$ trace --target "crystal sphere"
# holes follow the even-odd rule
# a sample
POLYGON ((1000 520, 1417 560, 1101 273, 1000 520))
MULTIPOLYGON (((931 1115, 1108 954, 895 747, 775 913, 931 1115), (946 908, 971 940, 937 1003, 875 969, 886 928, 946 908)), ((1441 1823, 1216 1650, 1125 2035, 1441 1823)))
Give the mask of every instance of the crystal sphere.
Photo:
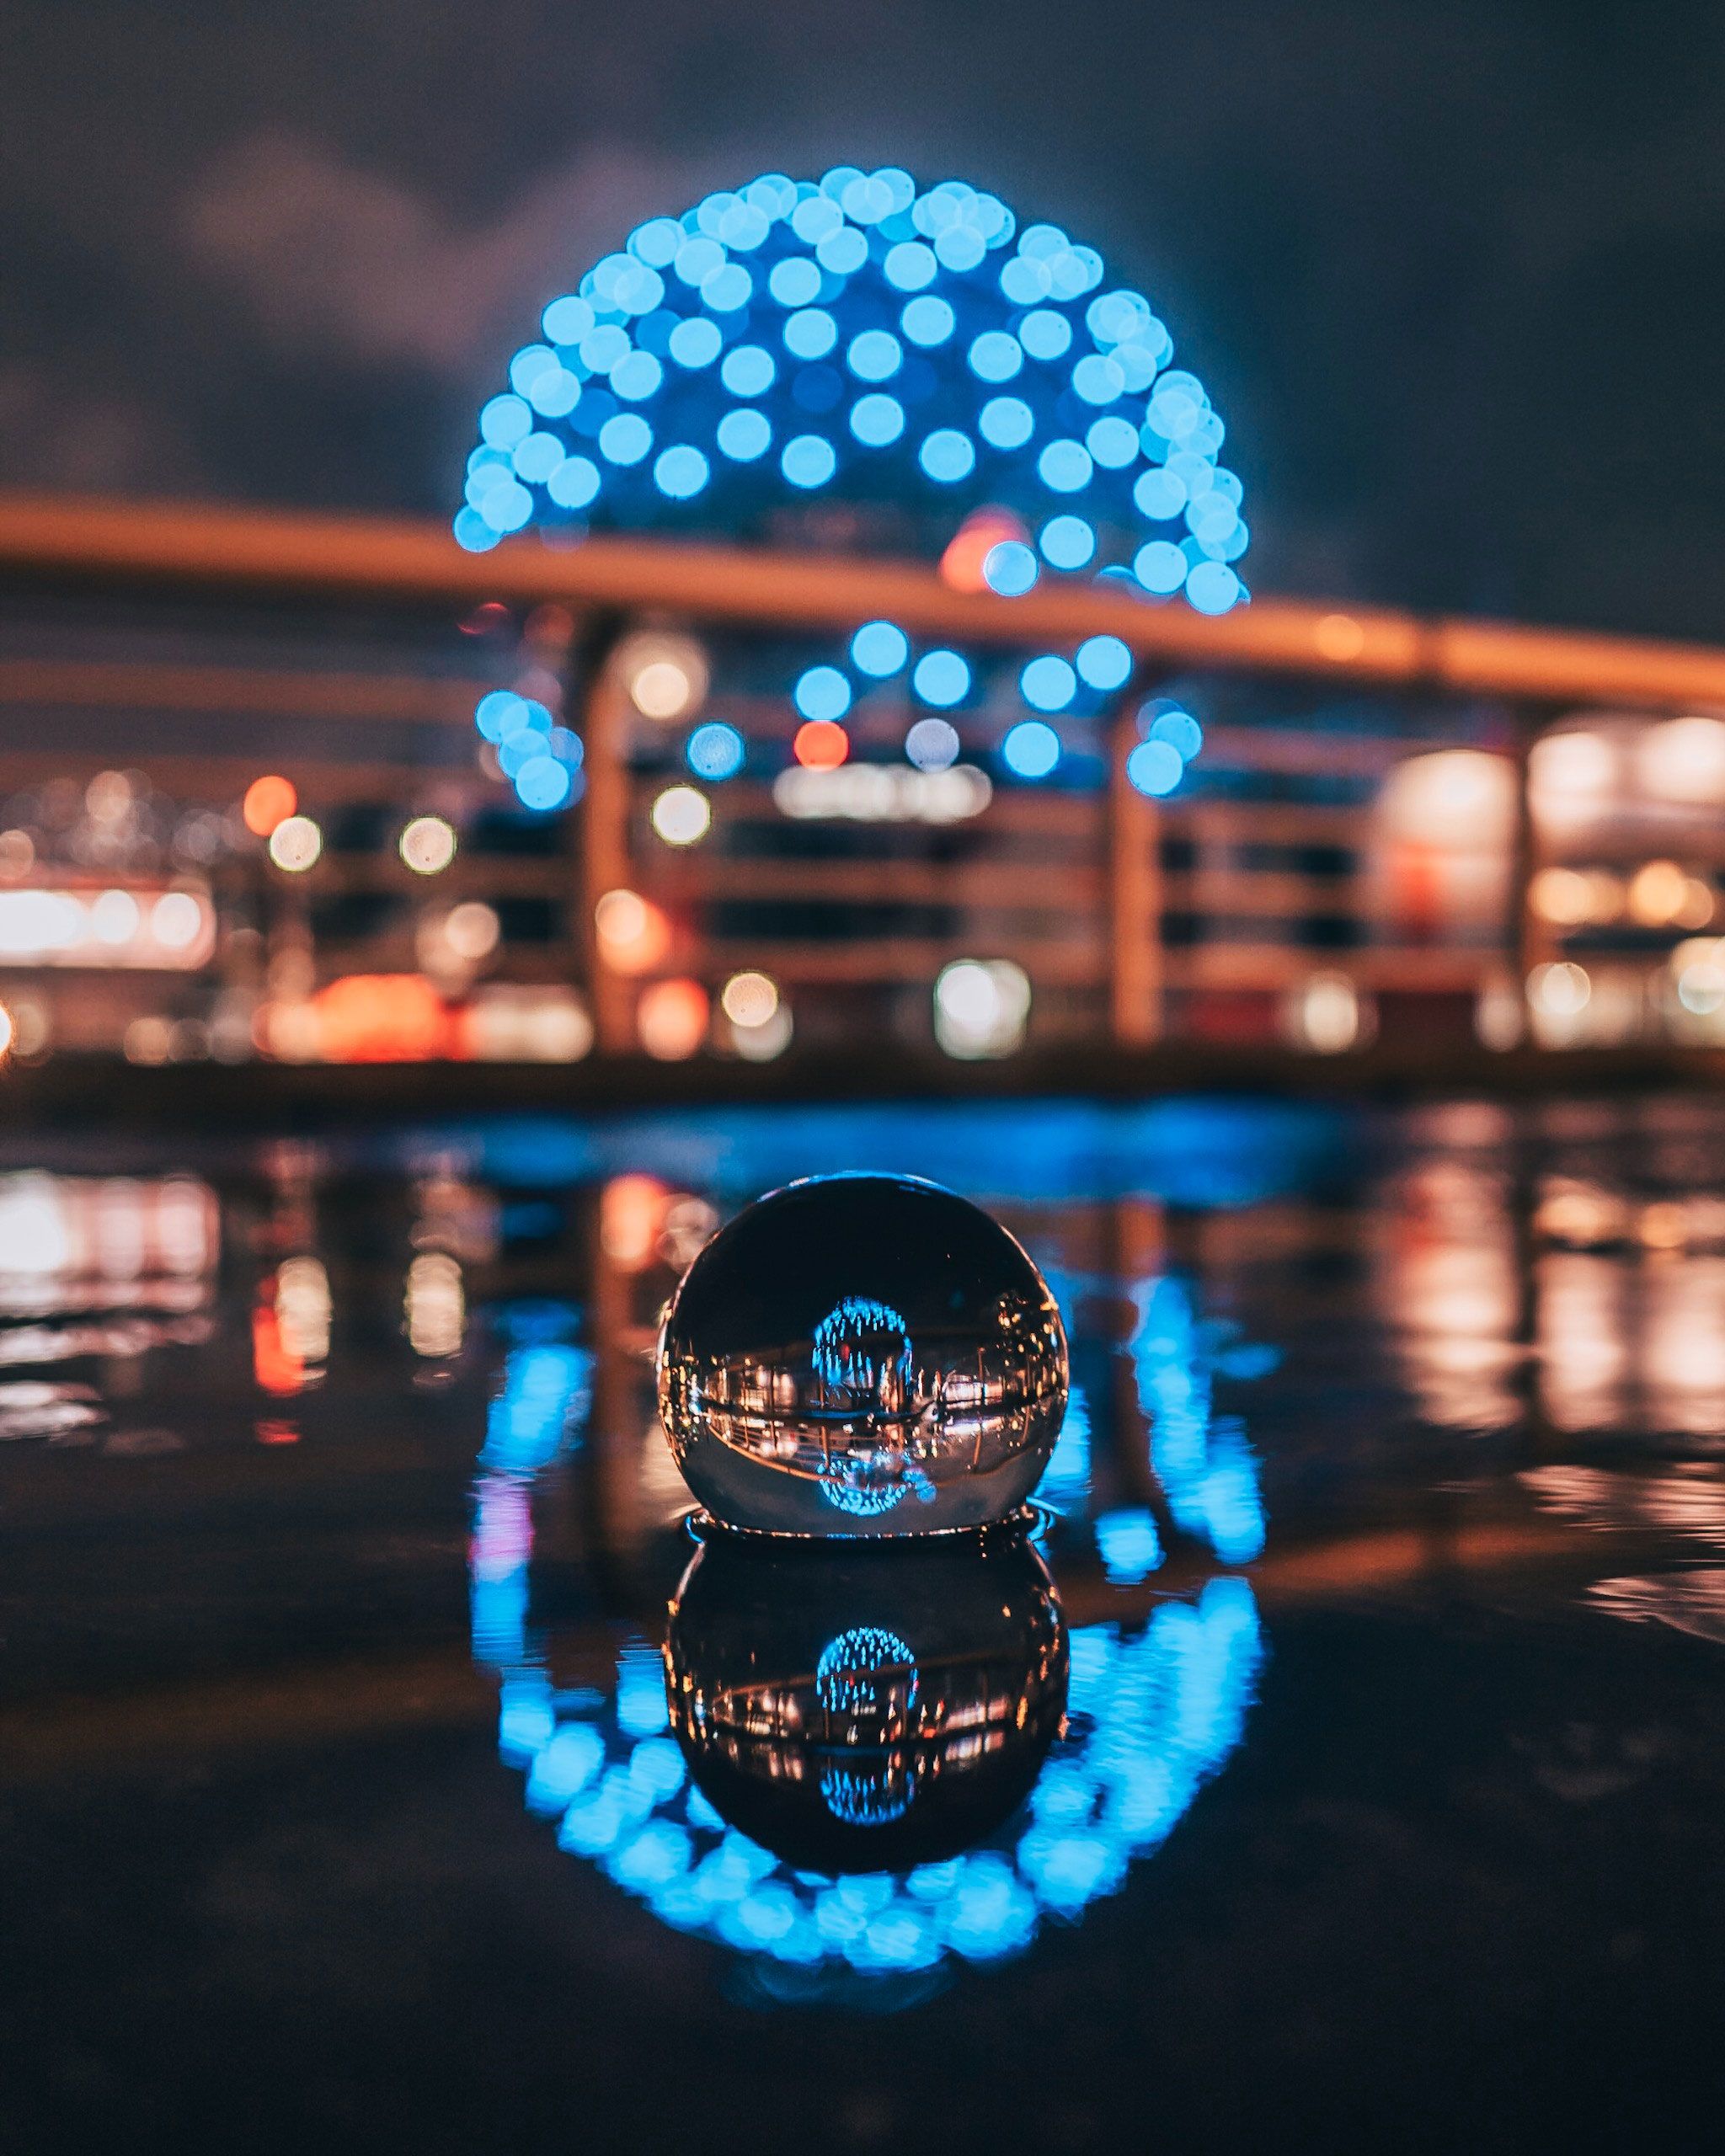
POLYGON ((1021 1531, 1005 1526, 975 1537, 868 1547, 751 1537, 710 1528, 672 1603, 665 1652, 670 1721, 697 1787, 727 1822, 794 1867, 830 1876, 941 1862, 995 1832, 1028 1794, 1065 1711, 1067 1633, 1052 1582, 1039 1552, 1021 1531))
POLYGON ((1017 1242, 983 1210, 933 1184, 908 1177, 859 1173, 809 1179, 767 1195, 745 1209, 704 1247, 665 1310, 658 1349, 659 1412, 681 1472, 702 1505, 719 1522, 743 1529, 828 1537, 891 1537, 979 1528, 1019 1508, 1041 1476, 1059 1433, 1067 1395, 1067 1346, 1057 1305, 1037 1268, 1017 1242))

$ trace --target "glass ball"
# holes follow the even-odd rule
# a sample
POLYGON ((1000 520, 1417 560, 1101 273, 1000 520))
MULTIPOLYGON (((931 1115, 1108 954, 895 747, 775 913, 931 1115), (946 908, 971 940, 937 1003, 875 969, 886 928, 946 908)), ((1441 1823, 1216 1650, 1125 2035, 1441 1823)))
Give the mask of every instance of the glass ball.
POLYGON ((739 1529, 803 1535, 893 1537, 982 1527, 1020 1508, 1045 1469, 1063 1418, 1068 1382, 1066 1342, 1057 1305, 1039 1271, 1017 1243, 983 1210, 933 1184, 908 1177, 862 1173, 807 1179, 746 1207, 697 1256, 667 1308, 657 1351, 660 1414, 680 1470, 696 1497, 717 1521, 739 1529))
POLYGON ((1023 1533, 1006 1527, 975 1537, 879 1548, 754 1538, 709 1529, 672 1603, 665 1655, 671 1723, 697 1787, 729 1823, 796 1868, 833 1876, 944 1861, 996 1831, 1029 1793, 1065 1711, 1068 1667, 1067 1630, 1043 1558, 1023 1533))

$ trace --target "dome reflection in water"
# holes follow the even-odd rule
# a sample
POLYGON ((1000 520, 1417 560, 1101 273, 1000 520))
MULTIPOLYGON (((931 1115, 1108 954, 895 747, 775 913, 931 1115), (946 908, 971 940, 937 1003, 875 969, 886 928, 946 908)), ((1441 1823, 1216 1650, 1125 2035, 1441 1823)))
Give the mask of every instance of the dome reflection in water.
POLYGON ((665 1652, 672 1724, 697 1787, 724 1818, 796 1870, 837 1876, 942 1863, 997 1831, 1028 1795, 1064 1718, 1067 1680, 1067 1636, 1052 1581, 1039 1552, 1022 1534, 1001 1529, 974 1540, 868 1550, 767 1545, 711 1531, 686 1572, 673 1604, 665 1652))
POLYGON ((1036 1267, 1011 1236, 979 1209, 932 1184, 893 1176, 855 1174, 797 1182, 746 1208, 695 1260, 668 1309, 658 1352, 660 1412, 681 1472, 715 1519, 740 1529, 818 1536, 898 1536, 985 1525, 1021 1507, 1040 1477, 1057 1438, 1067 1396, 1067 1348, 1058 1307, 1036 1267))

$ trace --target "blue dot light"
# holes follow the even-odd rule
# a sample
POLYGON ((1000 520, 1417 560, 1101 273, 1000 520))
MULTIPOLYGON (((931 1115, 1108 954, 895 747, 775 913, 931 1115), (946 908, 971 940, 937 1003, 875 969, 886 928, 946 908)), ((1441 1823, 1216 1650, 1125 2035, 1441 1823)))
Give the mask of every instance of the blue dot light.
POLYGON ((923 348, 937 347, 951 338, 956 326, 956 314, 948 302, 936 296, 926 295, 911 301, 904 308, 900 322, 906 339, 923 348))
POLYGON ((1165 743, 1172 748, 1184 763, 1191 761, 1200 752, 1203 744, 1203 730, 1196 717, 1182 707, 1155 700, 1140 712, 1139 723, 1149 739, 1165 743))
POLYGON ((842 671, 828 664, 809 668, 798 679, 793 694, 797 710, 806 720, 837 721, 848 711, 852 700, 852 686, 842 671))
POLYGON ((898 339, 884 330, 873 329, 863 332, 852 341, 846 357, 850 371, 860 379, 870 382, 885 382, 899 371, 903 356, 898 339))
POLYGON ((1069 514, 1055 516, 1044 526, 1039 538, 1041 551, 1052 567, 1069 571, 1079 570, 1088 563, 1096 552, 1097 535, 1092 526, 1082 518, 1069 514))
POLYGON ((957 484, 969 477, 975 464, 975 449, 969 437, 959 430, 948 428, 937 430, 925 439, 919 453, 919 463, 927 476, 942 484, 957 484))
POLYGON ((1178 750, 1167 740, 1153 739, 1139 743, 1127 757, 1126 773, 1129 782, 1141 795, 1159 798, 1172 792, 1178 785, 1186 766, 1178 750))
POLYGON ((806 490, 823 486, 832 478, 837 461, 832 445, 820 436, 805 434, 795 437, 787 445, 780 462, 784 478, 793 485, 806 490))
POLYGON ((716 432, 717 446, 724 456, 737 462, 751 462, 763 455, 772 444, 772 434, 771 424, 763 414, 754 408, 740 408, 729 412, 720 419, 716 432))
POLYGON ((720 369, 721 380, 727 389, 738 398, 752 398, 765 395, 772 388, 777 371, 772 355, 761 345, 740 345, 726 355, 720 369))
POLYGON ((668 347, 670 355, 679 366, 692 370, 705 369, 718 357, 724 341, 717 324, 709 319, 699 317, 679 322, 669 334, 668 347))
POLYGON ((796 357, 805 360, 819 359, 832 350, 837 339, 837 327, 831 315, 820 308, 806 308, 791 315, 784 324, 783 340, 787 349, 796 357))
POLYGON ((1075 494, 1088 486, 1092 474, 1092 460, 1082 444, 1069 439, 1053 440, 1044 448, 1038 461, 1038 471, 1045 486, 1059 493, 1075 494))
POLYGON ((1188 563, 1179 547, 1170 541, 1151 541, 1140 549, 1133 563, 1134 573, 1144 590, 1157 595, 1167 595, 1179 590, 1185 582, 1188 563))
POLYGON ((984 405, 979 416, 979 429, 986 441, 994 448, 1006 451, 1020 448, 1029 440, 1035 430, 1035 419, 1029 406, 1018 397, 1003 396, 991 399, 984 405))
POLYGON ((1033 551, 1022 541, 1008 540, 997 542, 985 557, 982 567, 985 582, 998 595, 1009 597, 1020 596, 1033 589, 1039 579, 1039 568, 1033 551))
POLYGON ((660 492, 674 499, 688 499, 699 493, 707 483, 710 470, 706 456, 698 450, 688 445, 677 445, 665 450, 654 464, 654 481, 660 492))
POLYGON ((599 446, 601 455, 614 465, 628 467, 639 463, 647 455, 652 446, 652 430, 647 421, 638 414, 622 414, 608 419, 600 431, 599 446))
POLYGON ((539 811, 550 811, 561 806, 570 798, 576 780, 569 765, 549 754, 538 754, 526 760, 513 776, 515 791, 525 807, 539 811))
POLYGON ((745 762, 745 745, 741 734, 734 727, 721 721, 708 721, 694 728, 685 748, 685 759, 691 771, 698 777, 714 783, 735 776, 745 762))
POLYGON ((823 279, 818 264, 806 257, 791 256, 776 264, 770 274, 769 288, 772 297, 787 308, 801 308, 812 303, 819 296, 823 279))
POLYGON ((1086 640, 1078 648, 1076 663, 1078 675, 1087 686, 1103 693, 1121 689, 1132 675, 1133 660, 1130 648, 1120 638, 1103 633, 1086 640))
POLYGON ((905 430, 905 408, 894 397, 880 392, 873 392, 859 399, 850 414, 850 429, 858 440, 868 447, 882 447, 895 442, 905 430))
POLYGON ((959 703, 969 691, 971 680, 970 667, 958 653, 939 648, 925 654, 917 663, 912 675, 913 688, 922 701, 940 708, 949 708, 959 703))
POLYGON ((1049 712, 1063 709, 1071 702, 1076 689, 1076 676, 1071 664, 1053 654, 1034 658, 1023 667, 1020 678, 1020 690, 1025 702, 1035 709, 1049 712))
POLYGON ((886 679, 898 673, 905 664, 909 654, 908 639, 897 626, 887 621, 876 621, 860 627, 851 641, 851 659, 860 672, 876 679, 886 679))
POLYGON ((1001 759, 1015 777, 1033 781, 1047 777, 1059 764, 1061 750, 1060 739, 1054 728, 1040 719, 1019 722, 1008 731, 1001 745, 1001 759))
POLYGON ((974 339, 968 358, 971 371, 984 382, 997 384, 1006 382, 1017 374, 1023 363, 1023 348, 1012 336, 1002 331, 985 331, 974 339))

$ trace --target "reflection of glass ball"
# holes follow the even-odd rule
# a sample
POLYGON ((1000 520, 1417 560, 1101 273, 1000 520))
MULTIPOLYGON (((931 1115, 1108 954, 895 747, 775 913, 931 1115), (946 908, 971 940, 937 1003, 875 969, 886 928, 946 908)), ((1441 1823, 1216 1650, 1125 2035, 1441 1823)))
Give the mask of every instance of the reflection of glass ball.
POLYGON ((1065 1716, 1067 1636, 1050 1577, 1035 1547, 1017 1532, 1005 1529, 973 1539, 867 1551, 709 1534, 673 1602, 665 1652, 671 1721, 698 1787, 726 1821, 796 1867, 830 1876, 942 1862, 996 1830, 1027 1795, 1065 1716))
POLYGON ((902 1177, 846 1175, 797 1182, 747 1207, 697 1257, 668 1308, 659 1345, 659 1410, 679 1467, 697 1497, 720 1522, 744 1529, 825 1536, 895 1536, 982 1526, 1018 1508, 1039 1479, 1058 1434, 1067 1394, 1067 1348, 1057 1306, 1035 1266, 1011 1236, 980 1209, 932 1184, 902 1177))

